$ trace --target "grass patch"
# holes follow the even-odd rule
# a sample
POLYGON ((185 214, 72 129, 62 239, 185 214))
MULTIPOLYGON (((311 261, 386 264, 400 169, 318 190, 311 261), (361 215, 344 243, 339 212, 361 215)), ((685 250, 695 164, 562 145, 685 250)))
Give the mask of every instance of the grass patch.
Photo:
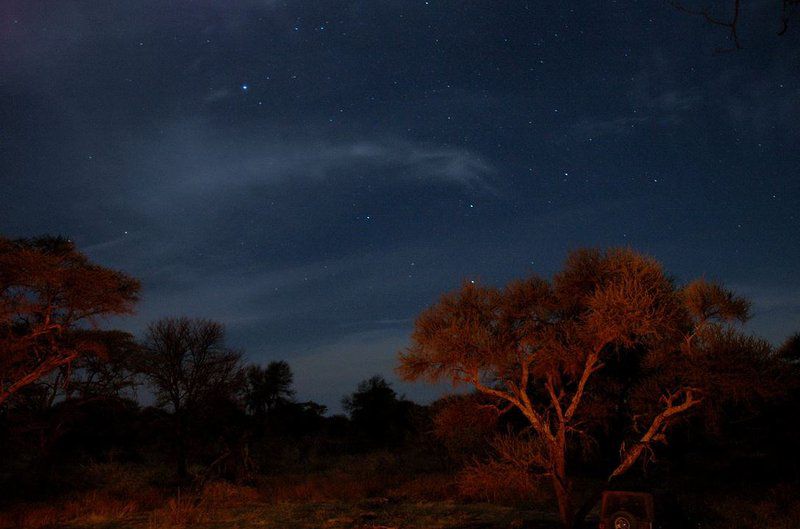
MULTIPOLYGON (((179 500, 172 498, 161 508, 148 512, 129 513, 117 519, 82 517, 58 521, 55 517, 35 518, 34 512, 21 523, 35 522, 37 527, 58 527, 64 529, 169 529, 186 527, 208 529, 453 529, 499 529, 531 527, 522 520, 541 518, 542 513, 521 511, 513 508, 487 504, 463 504, 448 502, 395 503, 380 499, 354 503, 336 502, 314 503, 274 503, 256 502, 232 506, 211 506, 196 498, 179 500)), ((34 527, 27 525, 9 525, 8 527, 34 527)))

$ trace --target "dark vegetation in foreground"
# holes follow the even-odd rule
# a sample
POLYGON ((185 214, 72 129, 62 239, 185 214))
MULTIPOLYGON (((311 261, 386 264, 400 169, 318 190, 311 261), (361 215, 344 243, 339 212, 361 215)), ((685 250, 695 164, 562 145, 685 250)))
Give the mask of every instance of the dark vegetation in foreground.
POLYGON ((460 379, 478 391, 447 397, 423 406, 403 398, 380 375, 363 382, 342 400, 346 415, 330 415, 322 404, 297 400, 289 364, 248 365, 225 341, 224 327, 213 321, 179 318, 156 320, 141 337, 98 328, 97 318, 131 311, 138 297, 138 283, 124 274, 90 264, 67 240, 0 240, 0 508, 0 527, 146 527, 405 528, 551 527, 582 522, 599 489, 610 488, 654 491, 675 527, 800 528, 800 423, 800 335, 775 348, 732 327, 729 320, 747 318, 747 302, 705 281, 675 288, 654 262, 629 251, 577 252, 551 286, 535 277, 500 290, 464 286, 419 317, 411 347, 401 358, 402 376, 460 379), (136 392, 154 393, 157 402, 143 407, 136 392), (582 396, 567 418, 564 412, 580 387, 582 396), (580 430, 558 439, 558 428, 580 430), (644 437, 658 424, 657 436, 644 437), (509 396, 523 404, 509 406, 509 396))

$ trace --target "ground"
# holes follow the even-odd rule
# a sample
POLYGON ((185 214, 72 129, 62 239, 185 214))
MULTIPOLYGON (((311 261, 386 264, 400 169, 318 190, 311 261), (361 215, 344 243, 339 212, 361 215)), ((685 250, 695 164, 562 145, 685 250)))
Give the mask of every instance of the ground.
POLYGON ((51 524, 42 525, 35 520, 16 520, 6 527, 21 527, 30 523, 42 527, 57 527, 61 529, 156 529, 178 527, 225 529, 273 528, 280 529, 531 529, 558 527, 557 523, 544 513, 486 504, 463 504, 447 502, 415 503, 394 503, 381 499, 351 503, 250 503, 235 507, 211 508, 173 501, 163 508, 149 512, 123 512, 80 515, 72 521, 51 524))

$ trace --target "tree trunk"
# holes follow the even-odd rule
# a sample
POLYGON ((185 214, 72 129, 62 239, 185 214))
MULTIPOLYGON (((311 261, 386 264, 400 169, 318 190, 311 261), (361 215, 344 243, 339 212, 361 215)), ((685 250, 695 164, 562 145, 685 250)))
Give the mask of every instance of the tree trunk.
POLYGON ((560 518, 565 529, 573 529, 574 515, 572 505, 572 495, 571 484, 566 474, 565 447, 563 443, 558 446, 554 446, 551 453, 552 461, 552 481, 554 490, 558 504, 560 518))
POLYGON ((576 529, 580 526, 594 506, 601 500, 603 491, 606 489, 606 484, 602 483, 593 489, 591 493, 577 510, 574 517, 573 524, 576 529))
POLYGON ((573 517, 571 495, 568 485, 563 484, 558 477, 554 476, 552 481, 554 490, 558 504, 560 518, 565 529, 572 529, 573 521, 573 517))
POLYGON ((177 477, 180 482, 185 482, 188 476, 187 461, 186 452, 184 444, 182 439, 179 439, 177 449, 177 477))
POLYGON ((176 450, 177 467, 176 468, 178 481, 183 482, 187 481, 188 475, 187 455, 186 446, 186 430, 184 422, 183 411, 179 412, 176 412, 176 450))

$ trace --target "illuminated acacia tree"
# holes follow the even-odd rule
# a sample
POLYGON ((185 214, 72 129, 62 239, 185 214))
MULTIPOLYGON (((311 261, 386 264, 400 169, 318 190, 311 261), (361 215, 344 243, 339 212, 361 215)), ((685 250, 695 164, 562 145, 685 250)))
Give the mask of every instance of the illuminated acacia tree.
POLYGON ((770 348, 762 342, 739 336, 728 327, 728 322, 746 319, 749 303, 720 287, 700 280, 678 289, 656 261, 626 249, 605 251, 583 250, 571 253, 563 270, 550 281, 535 276, 508 284, 504 289, 487 288, 468 283, 421 314, 416 321, 411 346, 400 354, 399 374, 405 379, 465 383, 496 399, 500 412, 516 408, 524 415, 534 434, 523 463, 551 480, 564 526, 571 526, 575 520, 568 460, 578 443, 590 444, 611 423, 619 426, 619 460, 609 473, 609 479, 625 473, 638 461, 648 458, 657 444, 666 442, 666 435, 672 425, 724 395, 733 397, 757 386, 758 363, 768 362, 770 348))
POLYGON ((0 237, 0 406, 21 390, 59 369, 67 369, 77 361, 104 355, 107 340, 104 332, 98 329, 99 320, 107 316, 130 313, 137 299, 140 283, 123 273, 93 264, 77 250, 71 241, 56 237, 12 240, 0 237))

